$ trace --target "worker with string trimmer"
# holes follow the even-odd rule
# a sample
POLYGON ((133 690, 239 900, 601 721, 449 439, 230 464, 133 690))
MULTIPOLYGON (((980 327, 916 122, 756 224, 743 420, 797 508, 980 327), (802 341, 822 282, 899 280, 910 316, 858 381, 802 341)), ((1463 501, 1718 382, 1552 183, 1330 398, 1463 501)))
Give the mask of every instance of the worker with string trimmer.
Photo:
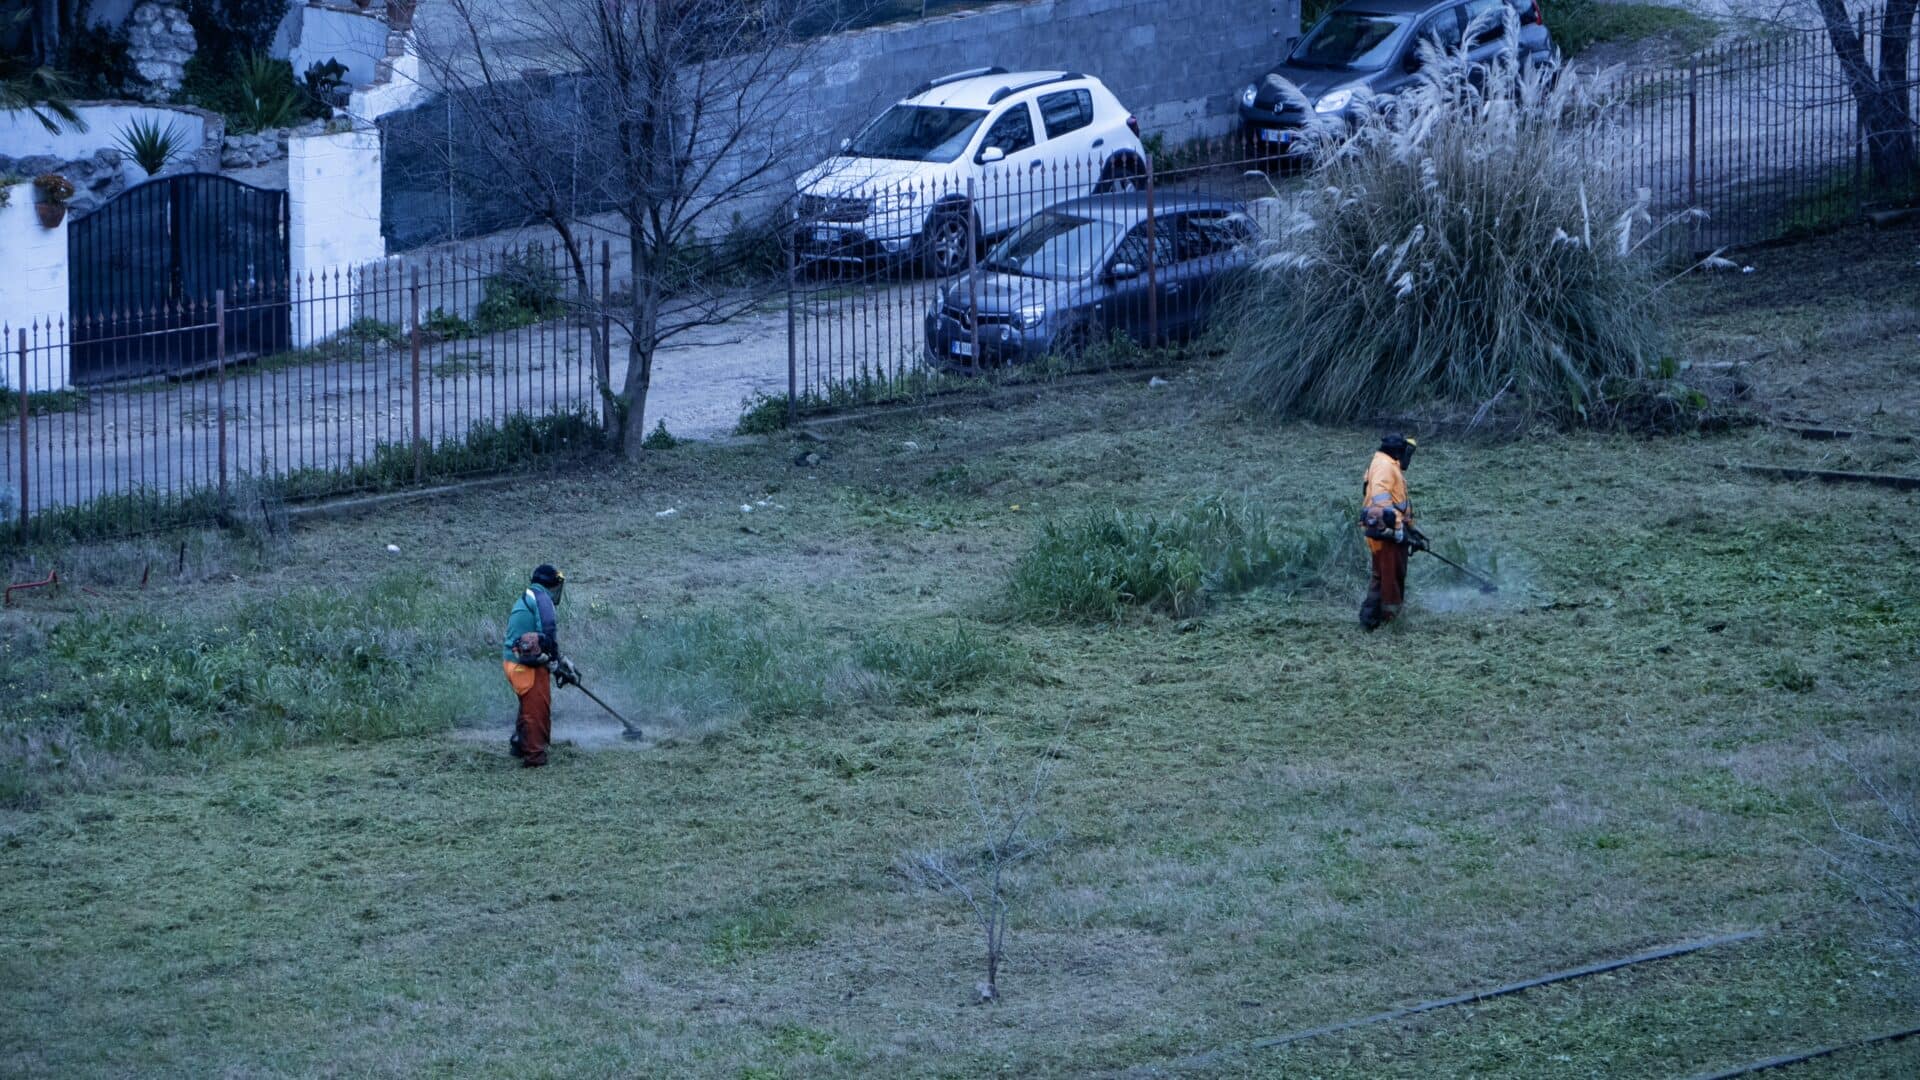
POLYGON ((626 739, 641 738, 641 730, 581 685, 578 669, 561 655, 557 640, 557 607, 564 593, 565 577, 551 564, 543 564, 534 570, 529 584, 510 611, 503 649, 503 670, 519 701, 515 730, 509 741, 509 751, 527 767, 545 766, 551 734, 551 683, 576 687, 622 723, 626 739))
POLYGON ((1394 619, 1403 607, 1409 555, 1423 551, 1474 580, 1483 592, 1494 592, 1498 587, 1484 576, 1432 550, 1428 537, 1415 526, 1406 478, 1417 444, 1415 439, 1391 433, 1383 438, 1363 479, 1363 502, 1360 524, 1371 554, 1368 590, 1359 613, 1361 625, 1369 632, 1394 619))

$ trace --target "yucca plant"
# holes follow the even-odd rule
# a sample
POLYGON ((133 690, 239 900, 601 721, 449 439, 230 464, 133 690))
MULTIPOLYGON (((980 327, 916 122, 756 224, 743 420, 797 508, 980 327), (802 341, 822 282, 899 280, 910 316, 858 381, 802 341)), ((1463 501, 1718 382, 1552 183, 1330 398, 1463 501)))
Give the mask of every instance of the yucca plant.
POLYGON ((1515 22, 1509 10, 1504 51, 1477 71, 1467 51, 1478 24, 1452 49, 1425 47, 1418 84, 1393 101, 1361 102, 1355 122, 1312 133, 1318 165, 1303 194, 1261 201, 1266 237, 1254 271, 1230 300, 1224 342, 1237 363, 1245 399, 1272 410, 1334 420, 1355 420, 1422 406, 1485 413, 1496 400, 1502 413, 1567 425, 1590 418, 1618 387, 1633 385, 1663 354, 1664 338, 1651 238, 1686 215, 1655 222, 1648 212, 1648 192, 1629 190, 1607 81, 1547 62, 1520 63, 1515 22))
POLYGON ((234 76, 238 92, 238 118, 245 131, 252 132, 289 126, 299 119, 302 101, 300 92, 294 82, 290 63, 258 52, 242 57, 234 76))
POLYGON ((143 170, 149 176, 156 175, 185 150, 184 134, 170 120, 163 129, 158 118, 146 117, 133 120, 117 134, 115 141, 143 170))

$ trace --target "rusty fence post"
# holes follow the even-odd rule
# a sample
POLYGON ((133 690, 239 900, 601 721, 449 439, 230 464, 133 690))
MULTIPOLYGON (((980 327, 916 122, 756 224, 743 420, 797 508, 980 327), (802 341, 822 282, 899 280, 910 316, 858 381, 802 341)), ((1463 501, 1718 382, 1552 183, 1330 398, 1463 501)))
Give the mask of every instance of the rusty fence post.
POLYGON ((215 295, 216 388, 217 456, 218 493, 221 505, 226 506, 228 495, 228 450, 226 408, 226 376, 225 363, 227 350, 226 333, 226 291, 220 288, 215 295))
POLYGON ((416 484, 424 482, 424 444, 422 426, 421 375, 420 280, 419 270, 416 265, 410 272, 409 304, 411 409, 414 479, 416 484))
POLYGON ((29 437, 30 401, 28 387, 28 330, 23 326, 19 331, 18 346, 18 407, 20 460, 19 473, 19 526, 20 538, 23 542, 27 539, 29 524, 29 487, 30 481, 29 454, 29 437))

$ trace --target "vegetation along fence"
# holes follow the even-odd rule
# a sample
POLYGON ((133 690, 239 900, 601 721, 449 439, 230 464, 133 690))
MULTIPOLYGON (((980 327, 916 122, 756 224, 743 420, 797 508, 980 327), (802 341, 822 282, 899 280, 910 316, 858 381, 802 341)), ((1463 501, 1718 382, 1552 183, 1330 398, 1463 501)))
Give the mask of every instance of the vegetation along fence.
MULTIPOLYGON (((11 390, 0 397, 0 507, 17 524, 0 535, 52 539, 123 535, 165 527, 275 514, 284 502, 528 466, 546 456, 591 449, 601 440, 594 367, 604 333, 574 272, 550 250, 532 247, 516 252, 405 264, 397 262, 218 291, 211 303, 187 301, 102 316, 40 320, 4 329, 11 390), (67 363, 76 341, 90 342, 94 363, 70 389, 25 394, 67 363), (211 338, 214 346, 200 365, 183 369, 154 359, 177 356, 175 335, 211 338)), ((607 282, 603 248, 589 284, 600 292, 607 282)))
MULTIPOLYGON (((1047 156, 1042 145, 980 167, 976 180, 914 186, 863 182, 857 161, 815 185, 797 204, 789 313, 793 410, 911 398, 987 375, 1017 380, 1141 358, 1139 346, 1177 342, 1203 332, 1220 290, 1249 255, 1242 245, 1261 216, 1257 201, 1314 181, 1300 162, 1277 155, 1282 144, 1237 136, 1151 156, 1155 167, 1115 179, 1102 158, 1047 156)), ((1649 190, 1656 220, 1694 209, 1701 213, 1655 238, 1676 260, 1851 221, 1879 200, 1913 197, 1913 189, 1876 183, 1868 153, 1872 135, 1825 31, 1779 30, 1764 39, 1717 47, 1680 62, 1627 72, 1612 83, 1620 143, 1630 185, 1649 190)), ((1865 56, 1879 58, 1878 18, 1861 17, 1865 56)), ((1920 113, 1920 91, 1908 80, 1909 118, 1920 113)))

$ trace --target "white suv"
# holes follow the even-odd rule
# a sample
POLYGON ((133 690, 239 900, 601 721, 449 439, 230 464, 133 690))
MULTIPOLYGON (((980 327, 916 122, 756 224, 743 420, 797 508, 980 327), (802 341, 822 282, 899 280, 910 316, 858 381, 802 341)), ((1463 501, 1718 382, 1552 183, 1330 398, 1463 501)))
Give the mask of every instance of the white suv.
POLYGON ((795 246, 801 261, 921 261, 929 272, 943 277, 966 268, 985 241, 1010 230, 1046 205, 1096 192, 1132 189, 1145 177, 1146 165, 1137 122, 1098 79, 1074 72, 1046 71, 1010 73, 998 67, 960 72, 926 82, 842 144, 840 153, 803 174, 798 181, 795 246))

